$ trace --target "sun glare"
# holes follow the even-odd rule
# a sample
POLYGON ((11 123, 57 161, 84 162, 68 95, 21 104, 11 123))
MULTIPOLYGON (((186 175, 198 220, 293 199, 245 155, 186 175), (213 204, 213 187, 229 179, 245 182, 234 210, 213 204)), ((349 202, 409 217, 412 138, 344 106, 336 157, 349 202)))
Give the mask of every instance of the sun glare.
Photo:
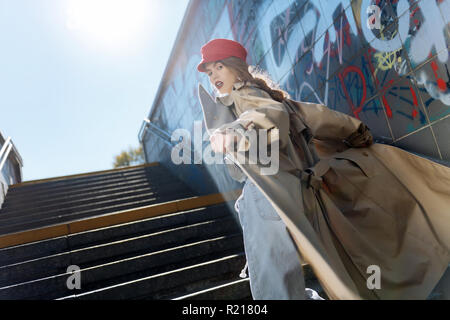
POLYGON ((144 30, 148 30, 153 24, 151 20, 158 16, 153 14, 157 9, 155 5, 156 1, 146 0, 67 0, 67 27, 74 32, 78 32, 84 36, 87 35, 97 45, 101 43, 110 47, 118 47, 126 45, 130 45, 133 41, 137 40, 144 30))

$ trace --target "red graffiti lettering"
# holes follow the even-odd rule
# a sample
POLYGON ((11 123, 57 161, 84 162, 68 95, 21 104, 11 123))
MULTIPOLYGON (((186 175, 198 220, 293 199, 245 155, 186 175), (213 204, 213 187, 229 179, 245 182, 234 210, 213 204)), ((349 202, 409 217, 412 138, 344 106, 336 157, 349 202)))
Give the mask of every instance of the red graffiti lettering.
POLYGON ((434 74, 437 81, 437 84, 440 90, 444 92, 447 90, 447 86, 444 80, 438 76, 437 69, 438 71, 438 66, 436 62, 434 61, 432 61, 431 64, 432 69, 434 74))
POLYGON ((392 118, 392 110, 384 94, 382 97, 383 104, 386 110, 386 113, 389 118, 392 118))
POLYGON ((359 114, 362 110, 366 99, 367 90, 366 85, 366 80, 362 72, 358 67, 354 66, 347 66, 349 67, 345 68, 343 72, 339 73, 339 78, 344 91, 345 95, 350 106, 353 114, 358 120, 359 118, 359 114), (345 77, 352 72, 353 72, 357 73, 360 78, 361 78, 363 91, 363 95, 361 100, 357 108, 356 109, 354 105, 346 86, 344 82, 345 77))
POLYGON ((410 85, 410 89, 413 99, 413 103, 414 105, 412 113, 412 117, 414 118, 416 117, 418 113, 416 109, 416 108, 418 105, 417 95, 416 94, 412 87, 410 85))

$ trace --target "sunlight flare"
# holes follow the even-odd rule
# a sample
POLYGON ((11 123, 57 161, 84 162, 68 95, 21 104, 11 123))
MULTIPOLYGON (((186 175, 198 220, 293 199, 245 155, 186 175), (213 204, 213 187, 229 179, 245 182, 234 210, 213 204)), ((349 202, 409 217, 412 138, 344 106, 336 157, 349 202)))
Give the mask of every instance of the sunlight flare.
POLYGON ((157 15, 153 14, 157 9, 157 1, 141 0, 68 0, 67 5, 67 20, 66 25, 69 30, 87 36, 97 44, 103 43, 103 44, 116 47, 125 45, 137 40, 141 36, 143 31, 150 28, 154 19, 157 15))

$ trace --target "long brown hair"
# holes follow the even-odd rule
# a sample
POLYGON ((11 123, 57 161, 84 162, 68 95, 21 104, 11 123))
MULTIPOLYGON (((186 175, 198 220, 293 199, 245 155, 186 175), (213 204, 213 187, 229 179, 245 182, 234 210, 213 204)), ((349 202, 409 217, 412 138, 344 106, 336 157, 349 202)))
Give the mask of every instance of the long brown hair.
POLYGON ((284 99, 289 98, 289 94, 281 89, 280 89, 278 84, 274 83, 270 78, 268 74, 260 69, 249 65, 243 60, 239 58, 235 57, 230 57, 219 61, 223 64, 223 65, 230 69, 241 81, 248 82, 256 85, 269 94, 271 98, 281 103, 284 99))

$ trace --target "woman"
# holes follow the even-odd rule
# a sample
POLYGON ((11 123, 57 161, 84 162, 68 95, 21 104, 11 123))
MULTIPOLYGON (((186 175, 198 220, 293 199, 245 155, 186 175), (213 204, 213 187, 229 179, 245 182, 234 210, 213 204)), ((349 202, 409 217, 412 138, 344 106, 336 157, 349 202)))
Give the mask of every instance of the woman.
MULTIPOLYGON (((238 209, 252 189, 254 194, 262 193, 265 197, 250 199, 243 208, 262 212, 261 208, 250 208, 266 198, 274 211, 287 228, 295 248, 311 266, 329 297, 333 299, 425 299, 444 273, 450 261, 450 169, 391 146, 372 143, 370 131, 361 121, 321 105, 291 101, 280 91, 272 89, 263 81, 252 76, 245 61, 246 51, 238 42, 216 38, 202 47, 202 60, 198 67, 199 71, 208 73, 211 83, 220 93, 229 93, 216 99, 222 108, 227 108, 235 113, 236 120, 224 123, 217 127, 210 139, 213 150, 225 153, 232 158, 247 180, 242 197, 237 203, 238 209), (248 158, 249 150, 256 144, 241 132, 264 128, 270 135, 268 146, 279 146, 279 170, 271 175, 262 174, 264 166, 261 162, 253 163, 248 158)), ((281 240, 281 236, 275 235, 269 241, 281 240)), ((239 177, 239 171, 233 169, 233 176, 239 177)), ((249 260, 250 278, 252 274, 251 260, 249 260)), ((247 212, 239 215, 244 220, 247 212)), ((272 244, 275 251, 280 248, 272 244)))
MULTIPOLYGON (((314 290, 305 287, 301 263, 294 245, 284 224, 270 203, 252 182, 236 167, 230 167, 231 176, 236 180, 241 182, 245 181, 242 194, 235 204, 235 208, 238 213, 244 236, 244 243, 250 280, 250 287, 254 300, 268 299, 287 300, 312 299, 323 300, 314 290)), ((228 40, 218 40, 205 47, 204 50, 215 49, 223 50, 224 44, 241 51, 243 59, 229 56, 222 62, 211 62, 201 65, 201 71, 207 74, 211 83, 222 97, 224 103, 227 104, 225 94, 229 96, 234 86, 243 81, 238 78, 231 68, 226 67, 227 62, 232 64, 236 63, 243 65, 245 60, 246 50, 238 43, 228 40)), ((222 135, 220 131, 210 137, 213 151, 225 153, 224 146, 231 141, 224 141, 230 139, 231 135, 222 135)), ((242 114, 243 110, 239 109, 233 109, 236 118, 242 114)), ((284 92, 271 90, 275 94, 284 97, 284 92)), ((246 75, 248 79, 250 75, 246 75)))

